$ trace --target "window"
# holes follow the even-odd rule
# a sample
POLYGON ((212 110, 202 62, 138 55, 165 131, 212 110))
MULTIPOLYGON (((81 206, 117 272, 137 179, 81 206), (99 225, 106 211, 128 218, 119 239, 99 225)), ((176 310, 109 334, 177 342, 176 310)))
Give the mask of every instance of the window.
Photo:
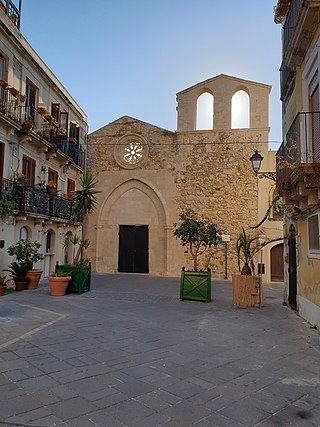
POLYGON ((35 119, 35 110, 36 102, 37 88, 28 80, 27 79, 26 86, 26 119, 28 119, 34 121, 35 119))
POLYGON ((320 228, 319 225, 320 213, 316 213, 318 214, 313 215, 308 218, 308 248, 309 256, 312 257, 320 258, 320 237, 319 232, 320 228))
POLYGON ((28 229, 25 227, 21 227, 19 233, 19 240, 28 240, 28 229))
POLYGON ((69 135, 70 141, 75 142, 76 142, 77 134, 77 127, 75 123, 70 122, 70 131, 69 135))
POLYGON ((239 90, 232 96, 231 107, 231 125, 232 129, 249 128, 250 125, 249 120, 250 110, 249 101, 249 97, 247 93, 243 90, 239 90))
POLYGON ((57 121, 58 124, 60 121, 60 104, 58 103, 52 103, 51 106, 51 113, 52 117, 57 121))
POLYGON ((33 159, 25 155, 23 155, 22 166, 22 172, 24 179, 24 184, 28 186, 34 186, 35 184, 35 173, 36 161, 33 159))
POLYGON ((197 119, 196 128, 198 130, 212 130, 213 128, 214 103, 214 98, 212 94, 207 92, 199 96, 197 103, 197 116, 196 121, 197 119))
POLYGON ((2 143, 0 143, 0 180, 3 176, 3 172, 4 160, 4 144, 2 143))
POLYGON ((64 134, 67 135, 68 135, 68 113, 66 112, 60 112, 60 126, 63 130, 64 128, 64 134))
MULTIPOLYGON (((7 80, 5 79, 6 75, 6 61, 4 57, 0 55, 0 80, 7 80)), ((3 100, 5 96, 5 91, 3 87, 0 87, 0 100, 3 100)))
POLYGON ((68 177, 67 186, 67 196, 68 198, 72 198, 73 194, 72 194, 75 190, 75 181, 69 178, 68 177))
POLYGON ((47 185, 49 189, 56 190, 57 190, 58 186, 58 172, 50 168, 48 168, 48 181, 47 185))

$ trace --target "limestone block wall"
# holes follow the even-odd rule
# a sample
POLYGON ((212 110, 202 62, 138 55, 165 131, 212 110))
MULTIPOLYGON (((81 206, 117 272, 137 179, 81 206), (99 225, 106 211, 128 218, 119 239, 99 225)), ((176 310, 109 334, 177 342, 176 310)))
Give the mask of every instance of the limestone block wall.
POLYGON ((238 91, 243 90, 248 94, 250 101, 250 107, 249 116, 251 129, 256 128, 264 128, 268 127, 268 111, 269 95, 271 86, 236 78, 231 76, 220 75, 195 85, 182 91, 177 94, 177 105, 178 116, 177 131, 192 131, 196 129, 196 124, 197 102, 199 96, 206 92, 212 94, 214 98, 214 116, 213 118, 214 130, 226 130, 231 129, 231 104, 232 96, 238 91))
MULTIPOLYGON (((149 262, 150 274, 180 275, 181 266, 192 267, 190 256, 173 236, 173 223, 177 221, 180 209, 192 208, 209 220, 218 224, 223 231, 231 236, 228 259, 228 277, 237 270, 237 260, 233 249, 236 238, 243 225, 246 229, 257 221, 258 215, 257 180, 251 169, 249 159, 253 152, 253 148, 260 148, 259 141, 267 141, 268 129, 258 131, 249 129, 224 132, 213 131, 193 132, 170 132, 128 117, 124 117, 89 135, 89 167, 98 180, 98 210, 90 217, 86 226, 86 234, 92 242, 89 253, 95 270, 101 272, 116 272, 118 264, 118 242, 119 224, 149 224, 149 262), (117 163, 115 151, 125 135, 139 135, 149 144, 149 155, 143 164, 132 169, 127 169, 117 163)), ((220 246, 215 252, 211 265, 214 277, 225 277, 225 259, 224 246, 220 246)))

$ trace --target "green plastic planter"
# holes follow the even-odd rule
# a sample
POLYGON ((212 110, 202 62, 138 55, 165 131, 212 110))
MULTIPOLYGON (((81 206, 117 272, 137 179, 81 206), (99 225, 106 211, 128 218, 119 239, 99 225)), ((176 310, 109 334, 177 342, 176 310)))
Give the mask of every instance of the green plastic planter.
POLYGON ((184 266, 181 271, 180 290, 180 300, 191 300, 207 302, 211 302, 211 270, 209 269, 205 272, 186 271, 184 266))
POLYGON ((67 264, 59 265, 59 262, 57 260, 55 272, 62 271, 68 272, 71 277, 66 293, 77 293, 79 294, 90 291, 91 283, 91 263, 88 265, 71 265, 67 264))

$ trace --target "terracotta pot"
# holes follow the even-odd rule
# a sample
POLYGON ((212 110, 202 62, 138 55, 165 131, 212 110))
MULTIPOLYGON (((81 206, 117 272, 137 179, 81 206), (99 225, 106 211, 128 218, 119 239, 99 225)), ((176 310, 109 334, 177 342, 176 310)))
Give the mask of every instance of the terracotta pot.
POLYGON ((48 281, 49 279, 50 291, 50 295, 53 296, 64 296, 69 282, 71 280, 71 276, 58 277, 54 276, 49 276, 48 281))
POLYGON ((0 296, 4 296, 6 288, 6 286, 0 286, 0 296))
POLYGON ((42 270, 32 269, 34 270, 31 270, 27 271, 26 277, 27 279, 27 289, 37 289, 42 273, 42 270))
POLYGON ((27 285, 27 280, 21 279, 14 279, 15 286, 15 290, 17 291, 21 291, 26 289, 27 285))

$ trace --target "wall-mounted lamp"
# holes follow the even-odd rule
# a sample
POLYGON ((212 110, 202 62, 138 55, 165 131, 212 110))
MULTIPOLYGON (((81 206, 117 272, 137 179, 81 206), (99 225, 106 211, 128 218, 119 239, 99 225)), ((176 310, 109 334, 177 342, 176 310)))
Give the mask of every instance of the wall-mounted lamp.
POLYGON ((263 178, 267 178, 273 181, 276 181, 276 172, 259 172, 263 158, 261 154, 256 149, 255 152, 250 158, 250 159, 252 166, 253 171, 255 172, 257 177, 261 179, 263 178))

